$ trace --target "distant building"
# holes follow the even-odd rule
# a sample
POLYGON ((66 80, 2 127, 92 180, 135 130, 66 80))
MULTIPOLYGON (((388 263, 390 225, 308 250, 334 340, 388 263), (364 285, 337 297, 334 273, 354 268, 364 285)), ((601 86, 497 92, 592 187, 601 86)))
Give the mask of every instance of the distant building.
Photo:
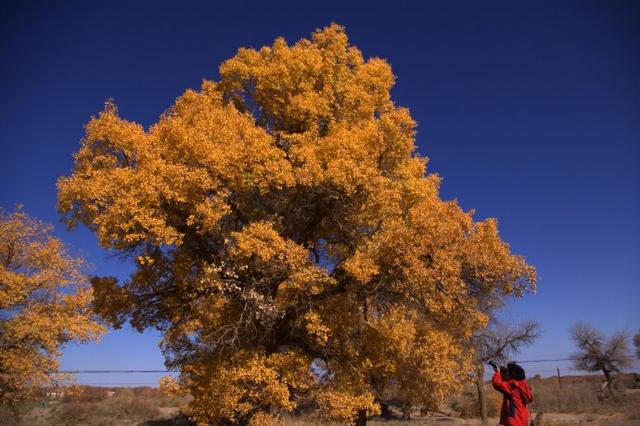
POLYGON ((47 391, 46 395, 47 399, 52 400, 62 400, 60 399, 64 398, 65 392, 61 390, 57 391, 47 391))

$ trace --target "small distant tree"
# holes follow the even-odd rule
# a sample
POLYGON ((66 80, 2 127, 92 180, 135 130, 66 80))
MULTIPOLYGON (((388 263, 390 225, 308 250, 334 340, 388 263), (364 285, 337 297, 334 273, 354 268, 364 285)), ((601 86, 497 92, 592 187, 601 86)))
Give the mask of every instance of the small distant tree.
POLYGON ((539 324, 533 321, 527 321, 517 325, 512 326, 493 319, 489 326, 474 336, 474 341, 476 349, 476 370, 475 379, 478 395, 482 424, 488 424, 488 414, 486 398, 484 390, 484 364, 490 360, 504 364, 510 356, 517 354, 522 347, 532 344, 540 335, 540 328, 539 324))
POLYGON ((609 392, 613 394, 613 390, 611 386, 613 378, 611 373, 618 373, 623 369, 631 366, 631 361, 630 350, 628 344, 628 335, 622 331, 617 332, 607 339, 606 336, 589 324, 584 322, 578 322, 570 330, 571 336, 577 348, 576 352, 571 355, 574 361, 574 367, 579 370, 594 372, 602 372, 606 380, 604 388, 608 388, 609 392))
POLYGON ((30 217, 19 209, 13 213, 7 213, 0 208, 0 299, 0 405, 6 405, 18 414, 20 403, 35 396, 40 387, 56 384, 59 354, 62 345, 76 341, 84 342, 96 339, 104 330, 96 321, 91 309, 92 290, 84 273, 83 259, 70 256, 61 241, 49 235, 52 227, 30 217))
POLYGON ((636 355, 640 360, 640 330, 635 334, 634 339, 634 345, 636 349, 636 355))

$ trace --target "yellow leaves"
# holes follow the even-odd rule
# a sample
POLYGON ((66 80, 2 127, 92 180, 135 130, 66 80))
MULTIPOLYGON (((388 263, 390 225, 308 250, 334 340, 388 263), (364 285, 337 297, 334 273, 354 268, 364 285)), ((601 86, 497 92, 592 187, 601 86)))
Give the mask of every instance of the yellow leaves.
POLYGON ((171 376, 163 376, 159 382, 159 390, 163 393, 169 396, 180 396, 184 394, 184 390, 180 386, 176 379, 171 376))
POLYGON ((283 259, 285 255, 286 243, 284 239, 273 228, 271 224, 263 222, 253 223, 244 228, 242 232, 238 232, 230 234, 235 238, 236 242, 233 252, 237 256, 243 258, 248 258, 254 255, 262 261, 268 261, 275 258, 283 259))
POLYGON ((250 115, 241 113, 231 105, 224 105, 220 93, 216 92, 213 83, 205 82, 201 93, 190 91, 177 101, 174 115, 165 118, 151 130, 152 138, 158 139, 158 143, 171 150, 166 154, 177 163, 198 164, 218 183, 228 185, 233 188, 256 187, 265 192, 271 186, 281 188, 291 183, 290 166, 283 158, 282 152, 274 147, 271 140, 263 129, 255 126, 250 115))
POLYGON ((452 374, 451 371, 468 371, 471 367, 471 352, 460 346, 450 334, 430 327, 420 327, 418 331, 419 335, 418 344, 412 348, 412 355, 403 359, 400 374, 400 385, 404 394, 408 396, 410 401, 415 404, 433 405, 442 400, 449 394, 459 390, 465 379, 464 374, 452 374), (415 375, 407 375, 408 371, 413 371, 415 375))
POLYGON ((320 346, 324 346, 328 342, 331 331, 331 329, 327 326, 322 323, 322 320, 317 312, 310 311, 305 314, 306 325, 306 329, 307 333, 315 339, 316 343, 320 346))
POLYGON ((345 32, 345 28, 341 25, 334 23, 324 28, 315 30, 312 35, 312 41, 320 47, 338 55, 342 53, 348 44, 348 38, 345 32))
POLYGON ((355 424, 357 420, 360 411, 364 411, 368 417, 380 414, 380 407, 375 401, 374 395, 370 392, 358 392, 358 389, 353 389, 347 386, 346 389, 340 388, 330 388, 320 392, 316 398, 319 408, 320 415, 325 418, 330 420, 355 424))
POLYGON ((193 226, 195 225, 198 230, 197 232, 203 234, 217 230, 220 220, 231 211, 230 206, 224 202, 223 197, 216 196, 207 199, 203 202, 195 206, 195 212, 187 218, 187 225, 193 226))
POLYGON ((147 132, 139 126, 121 119, 109 109, 90 121, 82 147, 76 156, 75 175, 58 181, 59 206, 69 224, 73 225, 78 221, 89 223, 99 236, 101 245, 112 248, 130 248, 150 240, 156 245, 178 245, 182 243, 183 231, 175 228, 173 220, 177 210, 187 209, 187 224, 196 228, 201 233, 216 232, 218 222, 229 213, 230 207, 226 201, 229 194, 258 191, 265 193, 273 189, 281 189, 292 184, 291 165, 262 128, 255 126, 252 117, 239 111, 231 105, 224 105, 221 94, 214 83, 204 82, 201 92, 188 91, 176 101, 175 107, 147 132))
POLYGON ((92 294, 84 274, 84 264, 82 260, 68 255, 63 244, 49 234, 51 227, 30 218, 20 210, 10 215, 0 210, 0 260, 0 309, 4 310, 0 324, 1 333, 0 346, 0 403, 15 404, 32 396, 39 386, 54 383, 59 376, 54 372, 58 367, 57 358, 60 354, 60 349, 65 343, 97 340, 105 330, 97 321, 90 307, 92 294))
POLYGON ((0 289, 0 309, 5 309, 28 296, 31 290, 31 280, 23 274, 17 272, 11 271, 6 268, 0 268, 0 281, 3 285, 0 289))
POLYGON ((494 218, 474 224, 473 231, 467 240, 464 248, 467 264, 467 272, 470 280, 478 287, 482 288, 485 292, 489 289, 519 296, 528 291, 534 292, 536 288, 536 273, 535 268, 527 264, 523 257, 511 255, 509 245, 500 239, 497 228, 497 222, 494 218))
POLYGON ((211 424, 226 420, 233 423, 247 421, 253 424, 264 424, 275 419, 273 415, 283 411, 290 412, 296 407, 289 389, 305 390, 313 379, 308 371, 309 359, 295 352, 278 353, 267 356, 259 352, 238 351, 230 360, 210 360, 203 366, 196 366, 187 368, 181 380, 185 388, 189 390, 194 397, 188 414, 200 424, 211 424))
POLYGON ((372 279, 380 270, 374 259, 363 250, 358 250, 355 255, 351 257, 345 262, 344 269, 360 282, 366 283, 372 279))
POLYGON ((276 416, 263 412, 258 412, 251 417, 248 424, 251 426, 270 426, 276 424, 280 424, 283 422, 278 422, 276 416))
POLYGON ((362 116, 367 116, 372 115, 377 112, 383 112, 392 109, 393 105, 390 99, 390 90, 393 86, 395 82, 395 77, 392 72, 390 66, 385 60, 378 58, 373 58, 356 68, 355 79, 358 83, 346 95, 348 100, 353 104, 358 106, 362 116))
POLYGON ((145 238, 151 237, 155 240, 170 243, 180 240, 179 233, 167 226, 163 218, 154 213, 154 208, 159 202, 157 189, 153 186, 158 177, 152 173, 137 173, 138 170, 153 166, 148 137, 139 125, 135 125, 119 118, 111 111, 105 111, 97 118, 93 118, 87 126, 87 132, 80 151, 76 155, 75 165, 76 175, 60 178, 58 182, 59 199, 58 204, 60 210, 66 214, 66 221, 72 227, 79 221, 92 221, 95 230, 103 246, 120 248, 134 246, 145 238))
POLYGON ((245 96, 252 96, 261 107, 266 119, 273 121, 273 130, 282 130, 289 134, 311 131, 320 133, 324 131, 314 125, 319 119, 328 123, 346 120, 352 123, 359 119, 371 118, 375 112, 394 108, 389 97, 389 91, 395 80, 387 62, 376 58, 364 63, 361 52, 349 44, 343 28, 335 24, 315 32, 311 40, 304 39, 289 47, 283 39, 276 40, 271 48, 267 47, 257 51, 250 49, 240 49, 235 57, 220 66, 221 86, 224 91, 235 98, 238 103, 249 109, 245 102, 245 96), (251 86, 250 93, 247 88, 251 86))
POLYGON ((152 257, 148 256, 138 256, 136 257, 136 261, 139 265, 143 266, 145 265, 149 265, 153 264, 154 260, 152 257))

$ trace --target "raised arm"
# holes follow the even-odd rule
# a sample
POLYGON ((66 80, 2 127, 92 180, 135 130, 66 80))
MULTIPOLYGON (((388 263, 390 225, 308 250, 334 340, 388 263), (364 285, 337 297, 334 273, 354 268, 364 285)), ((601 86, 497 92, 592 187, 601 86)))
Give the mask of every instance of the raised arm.
POLYGON ((492 384, 495 389, 500 392, 506 395, 511 395, 511 392, 509 387, 507 383, 503 381, 501 376, 501 372, 499 370, 494 373, 494 374, 492 378, 492 384))

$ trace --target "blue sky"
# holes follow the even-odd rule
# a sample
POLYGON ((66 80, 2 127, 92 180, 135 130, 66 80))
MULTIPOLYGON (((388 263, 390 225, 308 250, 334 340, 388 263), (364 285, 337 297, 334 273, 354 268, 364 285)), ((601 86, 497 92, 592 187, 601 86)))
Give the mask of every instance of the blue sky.
MULTIPOLYGON (((442 197, 458 199, 464 209, 476 209, 478 218, 497 217, 503 237, 539 271, 538 294, 510 304, 503 317, 508 320, 534 319, 542 324, 544 336, 518 358, 527 359, 564 357, 573 350, 567 330, 576 320, 586 320, 607 333, 624 328, 633 333, 640 327, 640 67, 640 3, 631 1, 475 2, 448 1, 432 2, 227 2, 146 2, 98 1, 24 2, 13 0, 0 5, 0 205, 9 209, 22 202, 27 213, 56 224, 56 234, 94 264, 96 274, 127 276, 128 265, 97 248, 96 240, 85 228, 68 233, 60 223, 56 208, 55 180, 69 172, 87 119, 101 109, 105 98, 115 98, 122 116, 149 125, 187 88, 198 88, 202 79, 217 79, 217 66, 242 46, 259 47, 282 35, 291 43, 334 21, 346 26, 350 39, 367 55, 388 58, 398 79, 392 95, 397 104, 407 106, 419 124, 417 141, 420 154, 430 157, 429 170, 443 176, 442 197)), ((68 369, 163 369, 156 333, 139 334, 127 329, 107 334, 100 344, 66 348, 61 366, 68 369)), ((158 375, 80 375, 82 383, 154 383, 158 375)), ((551 374, 557 366, 569 374, 566 362, 530 364, 530 373, 551 374)))

